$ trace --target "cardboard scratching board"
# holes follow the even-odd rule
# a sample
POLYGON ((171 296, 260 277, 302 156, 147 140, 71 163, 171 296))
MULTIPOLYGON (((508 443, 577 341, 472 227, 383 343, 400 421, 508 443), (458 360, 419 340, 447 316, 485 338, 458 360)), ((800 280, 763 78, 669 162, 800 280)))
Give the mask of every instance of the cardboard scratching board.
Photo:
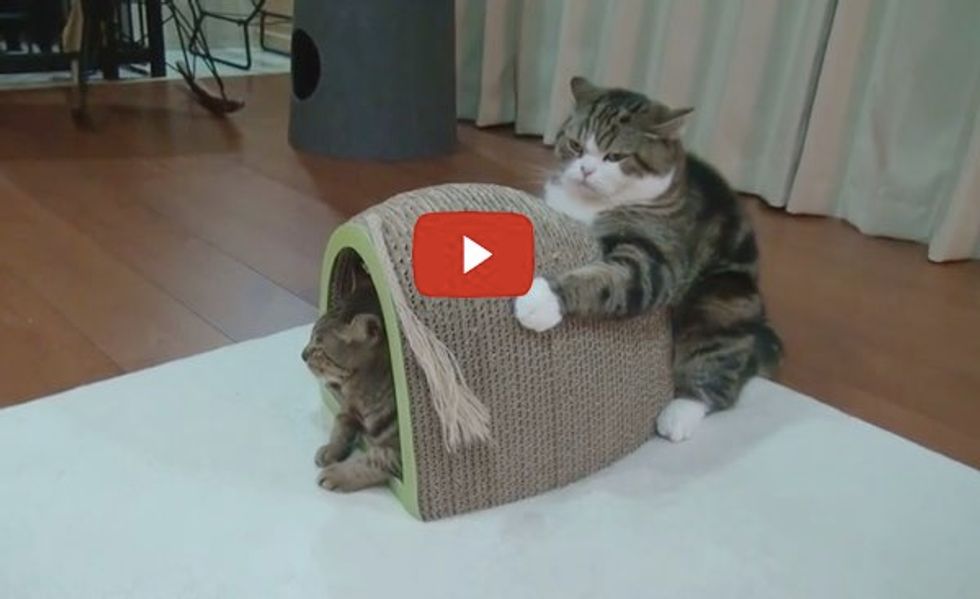
MULTIPOLYGON (((329 241, 324 260, 321 287, 321 312, 340 294, 345 273, 362 259, 378 291, 390 345, 402 447, 403 477, 391 486, 407 510, 418 518, 429 520, 510 502, 570 483, 628 454, 653 435, 656 413, 672 397, 671 340, 668 316, 662 311, 630 319, 606 321, 566 321, 542 335, 523 329, 512 315, 512 299, 434 299, 420 296, 414 286, 411 267, 413 226, 421 213, 445 211, 507 211, 525 214, 535 225, 536 272, 550 276, 596 259, 601 251, 586 227, 544 206, 540 200, 521 191, 493 185, 450 184, 403 193, 365 211, 337 229, 329 241), (406 335, 405 309, 411 311, 410 327, 424 326, 451 353, 464 385, 488 412, 489 438, 450 443, 447 434, 447 414, 435 407, 431 384, 406 335)), ((336 401, 324 387, 324 400, 334 410, 336 401)))

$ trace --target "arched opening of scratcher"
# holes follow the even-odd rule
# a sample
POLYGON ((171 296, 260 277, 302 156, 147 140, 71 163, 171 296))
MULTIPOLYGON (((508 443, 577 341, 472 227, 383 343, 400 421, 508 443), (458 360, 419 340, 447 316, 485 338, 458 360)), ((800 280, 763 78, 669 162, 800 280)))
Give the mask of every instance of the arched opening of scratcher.
MULTIPOLYGON (((338 252, 334 259, 330 274, 325 300, 324 311, 329 312, 356 292, 361 293, 360 287, 364 285, 366 280, 370 279, 374 294, 380 304, 379 288, 383 290, 375 280, 381 275, 370 271, 358 252, 351 248, 344 248, 338 252)), ((387 339, 398 339, 398 328, 391 325, 389 316, 383 312, 382 317, 387 339)), ((394 372, 394 365, 390 347, 386 346, 382 349, 389 354, 389 359, 392 363, 392 377, 394 372)), ((334 402, 331 408, 335 411, 339 406, 339 398, 333 397, 334 402)), ((399 407, 396 402, 395 410, 396 420, 400 420, 399 407)), ((404 458, 398 479, 402 481, 402 474, 404 470, 404 458)), ((330 389, 324 389, 325 393, 332 395, 330 389)))
MULTIPOLYGON (((336 271, 348 272, 352 266, 361 263, 370 276, 379 300, 391 357, 391 374, 395 384, 395 404, 399 438, 401 442, 402 474, 401 479, 392 479, 389 487, 408 512, 417 518, 421 518, 418 496, 418 475, 415 457, 415 444, 412 423, 412 412, 406 376, 405 353, 402 348, 401 326, 392 301, 389 283, 382 274, 383 270, 371 237, 365 229, 353 223, 345 223, 337 228, 331 236, 323 256, 323 266, 320 276, 320 312, 324 312, 341 295, 334 295, 334 285, 340 285, 343 276, 333 276, 336 271)), ((333 412, 337 410, 337 402, 324 387, 320 386, 324 401, 333 412)))
MULTIPOLYGON (((406 356, 403 346, 401 327, 391 296, 390 285, 383 274, 384 270, 371 236, 365 228, 352 221, 338 227, 329 238, 322 265, 320 284, 320 308, 321 314, 339 295, 334 295, 334 284, 339 284, 343 276, 334 277, 336 271, 348 272, 352 265, 363 264, 373 283, 380 302, 387 337, 396 397, 396 407, 401 447, 401 479, 392 479, 390 488, 409 513, 421 519, 418 492, 419 485, 412 417, 412 406, 407 379, 406 356)), ((321 386, 322 395, 327 406, 334 412, 337 407, 336 402, 325 388, 321 386)))

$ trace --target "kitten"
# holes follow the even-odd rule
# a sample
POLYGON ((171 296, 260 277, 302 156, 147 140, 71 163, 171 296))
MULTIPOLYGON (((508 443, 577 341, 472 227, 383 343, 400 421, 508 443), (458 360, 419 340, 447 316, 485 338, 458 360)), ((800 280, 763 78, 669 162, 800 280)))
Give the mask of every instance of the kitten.
POLYGON ((340 404, 329 442, 318 450, 314 461, 321 469, 317 483, 325 489, 347 492, 384 484, 400 474, 400 449, 397 416, 389 353, 379 304, 376 293, 364 274, 350 296, 338 300, 338 305, 318 319, 313 328, 310 341, 302 353, 302 358, 314 375, 330 387, 340 404), (366 449, 351 456, 353 445, 359 437, 366 449))
POLYGON ((675 344, 673 370, 677 397, 663 409, 657 420, 657 432, 675 442, 689 438, 707 413, 733 406, 743 386, 752 376, 772 374, 782 357, 782 343, 767 321, 757 282, 757 247, 751 226, 728 183, 711 166, 684 150, 678 134, 691 108, 671 109, 640 94, 620 89, 603 89, 578 76, 570 82, 576 107, 557 137, 555 149, 562 162, 561 171, 545 185, 545 203, 591 226, 602 246, 603 259, 548 279, 537 277, 528 293, 515 301, 515 315, 524 327, 540 332, 555 327, 565 316, 606 318, 625 317, 669 305, 675 344))

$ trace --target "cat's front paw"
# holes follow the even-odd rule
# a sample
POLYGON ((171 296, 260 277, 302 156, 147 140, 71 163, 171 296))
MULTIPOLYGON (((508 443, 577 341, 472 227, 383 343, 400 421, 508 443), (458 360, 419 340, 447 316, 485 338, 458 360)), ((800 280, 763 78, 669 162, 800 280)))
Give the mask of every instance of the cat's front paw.
POLYGON ((315 464, 319 467, 323 468, 342 460, 344 452, 343 448, 336 445, 327 444, 319 448, 315 456, 315 464))
POLYGON ((552 328, 560 323, 562 319, 561 301, 551 288, 547 280, 542 277, 536 277, 533 282, 528 292, 515 300, 514 313, 521 325, 528 329, 538 332, 542 332, 552 328))
POLYGON ((317 483, 321 488, 332 491, 349 492, 357 490, 353 477, 351 477, 342 463, 334 463, 322 469, 318 476, 317 483))
POLYGON ((706 404, 698 400, 682 398, 672 400, 667 406, 662 409, 656 420, 657 431, 661 436, 673 442, 679 442, 689 439, 704 418, 707 412, 706 404))

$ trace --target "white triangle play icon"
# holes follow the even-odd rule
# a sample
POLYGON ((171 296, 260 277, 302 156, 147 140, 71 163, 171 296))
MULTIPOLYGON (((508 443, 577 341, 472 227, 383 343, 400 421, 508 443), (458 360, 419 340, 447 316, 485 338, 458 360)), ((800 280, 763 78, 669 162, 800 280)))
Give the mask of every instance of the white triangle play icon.
POLYGON ((485 248, 468 237, 463 235, 463 273, 466 274, 490 258, 493 254, 485 248))

